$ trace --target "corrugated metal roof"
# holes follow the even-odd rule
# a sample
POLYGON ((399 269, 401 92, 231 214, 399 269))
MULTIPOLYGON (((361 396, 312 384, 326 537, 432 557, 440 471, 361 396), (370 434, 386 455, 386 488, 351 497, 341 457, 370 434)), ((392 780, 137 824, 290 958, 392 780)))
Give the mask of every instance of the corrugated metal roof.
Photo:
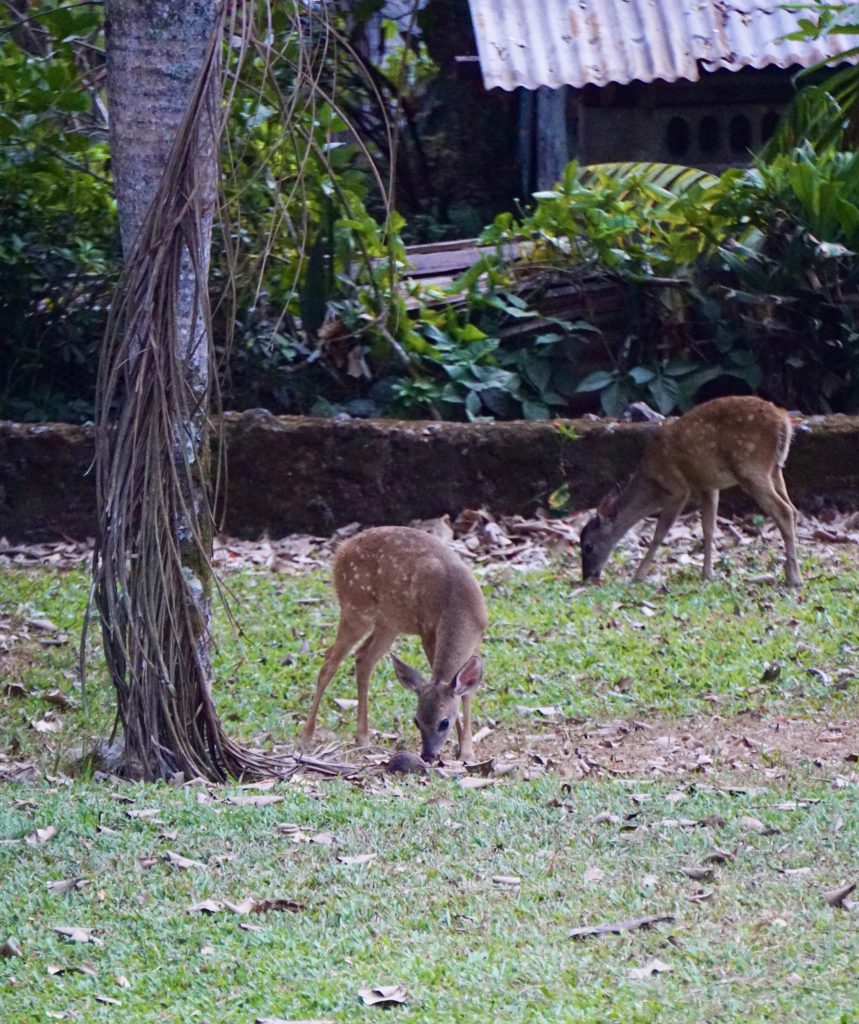
POLYGON ((792 41, 781 38, 794 31, 803 12, 784 11, 777 0, 469 0, 485 88, 500 87, 509 91, 517 87, 605 85, 609 82, 699 80, 701 70, 806 66, 837 56, 855 42, 855 37, 835 36, 814 41, 792 41))

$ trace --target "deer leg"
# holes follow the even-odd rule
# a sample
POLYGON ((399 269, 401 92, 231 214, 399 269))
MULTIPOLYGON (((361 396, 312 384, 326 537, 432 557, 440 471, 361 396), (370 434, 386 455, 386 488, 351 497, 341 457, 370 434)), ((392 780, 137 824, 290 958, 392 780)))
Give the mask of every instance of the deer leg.
POLYGON ((377 625, 356 652, 355 659, 358 702, 356 740, 359 746, 367 746, 369 742, 368 709, 368 693, 371 674, 376 664, 390 649, 398 633, 384 630, 377 625))
POLYGON ((456 724, 458 744, 457 758, 462 761, 475 761, 472 739, 472 716, 471 712, 472 696, 469 692, 462 697, 462 703, 461 715, 457 717, 456 724))
POLYGON ((635 581, 643 581, 646 577, 647 573, 659 546, 685 505, 689 497, 688 492, 680 495, 672 495, 668 497, 658 517, 653 537, 646 553, 638 567, 633 577, 635 581))
POLYGON ((335 640, 326 653, 317 680, 316 689, 302 733, 302 744, 305 748, 311 744, 315 730, 317 713, 325 690, 343 659, 366 632, 370 624, 362 620, 352 620, 341 615, 335 640))
POLYGON ((701 507, 702 529, 704 544, 704 560, 702 574, 702 578, 708 581, 713 580, 712 561, 713 542, 717 515, 719 496, 718 490, 712 490, 701 493, 701 507))
POLYGON ((764 512, 773 518, 782 536, 786 553, 785 573, 788 586, 798 586, 802 582, 797 558, 795 509, 787 494, 780 468, 776 467, 771 477, 761 478, 747 478, 739 481, 741 486, 758 504, 764 512))
POLYGON ((773 470, 771 477, 774 489, 779 496, 796 511, 789 496, 784 479, 782 468, 776 464, 773 470))

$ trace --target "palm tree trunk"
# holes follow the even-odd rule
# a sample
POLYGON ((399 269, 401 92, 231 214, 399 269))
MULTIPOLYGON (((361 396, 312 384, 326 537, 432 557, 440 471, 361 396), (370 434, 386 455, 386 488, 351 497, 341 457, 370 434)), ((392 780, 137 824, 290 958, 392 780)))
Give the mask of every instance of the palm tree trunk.
POLYGON ((124 278, 114 302, 100 369, 96 468, 99 514, 94 586, 109 672, 115 686, 129 772, 153 779, 175 774, 221 778, 235 770, 212 703, 209 655, 212 526, 208 429, 210 382, 207 286, 213 212, 216 203, 221 51, 220 0, 108 0, 106 7, 108 92, 112 159, 124 255, 124 278))

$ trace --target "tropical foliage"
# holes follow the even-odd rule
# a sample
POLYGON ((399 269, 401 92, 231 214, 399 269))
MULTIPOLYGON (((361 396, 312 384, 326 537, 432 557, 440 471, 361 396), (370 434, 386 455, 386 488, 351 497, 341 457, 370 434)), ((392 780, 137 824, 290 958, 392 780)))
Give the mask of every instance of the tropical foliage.
MULTIPOLYGON (((235 95, 224 154, 225 202, 212 256, 225 404, 324 414, 542 418, 596 409, 613 414, 639 399, 666 413, 723 390, 759 390, 788 405, 816 411, 859 409, 856 267, 859 200, 853 145, 859 74, 853 67, 807 81, 751 169, 730 169, 717 178, 691 168, 652 164, 569 166, 556 188, 536 195, 530 208, 499 215, 481 234, 484 256, 447 289, 407 284, 404 240, 415 232, 386 202, 388 178, 378 172, 391 124, 418 133, 406 116, 420 89, 438 73, 414 24, 382 23, 389 45, 378 67, 361 68, 354 51, 335 47, 335 35, 358 39, 361 19, 378 14, 379 3, 368 0, 316 38, 312 73, 295 40, 272 24, 273 39, 282 39, 275 66, 264 49, 240 61, 228 47, 226 63, 235 95), (614 318, 587 303, 593 287, 611 292, 614 318)), ((88 418, 100 339, 119 258, 102 92, 103 46, 101 6, 43 0, 0 37, 0 416, 25 419, 88 418)), ((808 3, 806 33, 857 32, 854 4, 808 3)))

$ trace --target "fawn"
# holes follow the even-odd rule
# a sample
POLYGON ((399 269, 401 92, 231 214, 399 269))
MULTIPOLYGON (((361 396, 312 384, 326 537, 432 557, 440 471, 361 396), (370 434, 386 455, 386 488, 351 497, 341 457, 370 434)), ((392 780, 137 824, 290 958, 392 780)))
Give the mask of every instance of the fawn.
POLYGON ((471 703, 473 692, 482 680, 483 666, 477 651, 488 622, 483 594, 470 569, 441 540, 421 530, 405 527, 375 527, 360 533, 339 547, 333 566, 333 582, 340 609, 336 638, 324 657, 311 707, 301 736, 305 746, 312 742, 318 708, 325 690, 342 660, 358 641, 366 637, 355 655, 358 697, 357 743, 368 744, 368 688, 372 670, 400 634, 418 634, 432 670, 429 680, 392 654, 392 660, 399 682, 417 694, 417 709, 414 721, 422 737, 422 759, 431 762, 449 737, 451 723, 456 722, 459 744, 458 756, 463 760, 474 760, 471 730, 471 703))
POLYGON ((789 498, 782 473, 792 438, 792 425, 788 412, 762 399, 743 395, 713 399, 656 429, 630 482, 617 496, 611 495, 600 504, 594 517, 584 526, 580 537, 583 579, 597 579, 615 546, 633 525, 645 517, 659 512, 653 538, 633 577, 639 581, 645 579, 657 548, 691 496, 697 498, 701 506, 704 547, 703 579, 712 580, 712 546, 720 490, 738 484, 774 519, 782 535, 786 552, 786 577, 789 585, 800 585, 796 546, 795 509, 789 498))

